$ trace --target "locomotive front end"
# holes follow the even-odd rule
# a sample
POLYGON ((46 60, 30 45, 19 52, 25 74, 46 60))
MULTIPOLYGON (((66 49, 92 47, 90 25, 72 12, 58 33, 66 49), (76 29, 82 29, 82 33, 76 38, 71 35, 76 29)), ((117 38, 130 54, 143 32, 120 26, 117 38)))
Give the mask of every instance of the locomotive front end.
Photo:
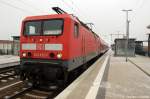
POLYGON ((66 39, 67 41, 67 32, 65 28, 66 21, 67 19, 60 17, 61 18, 57 18, 54 16, 45 16, 41 17, 37 16, 39 17, 31 17, 27 18, 23 21, 22 30, 20 41, 20 61, 21 65, 19 69, 20 69, 20 77, 22 80, 26 80, 27 79, 31 82, 35 84, 52 83, 56 83, 60 81, 64 81, 65 77, 66 77, 67 65, 68 49, 67 44, 68 46, 66 39))

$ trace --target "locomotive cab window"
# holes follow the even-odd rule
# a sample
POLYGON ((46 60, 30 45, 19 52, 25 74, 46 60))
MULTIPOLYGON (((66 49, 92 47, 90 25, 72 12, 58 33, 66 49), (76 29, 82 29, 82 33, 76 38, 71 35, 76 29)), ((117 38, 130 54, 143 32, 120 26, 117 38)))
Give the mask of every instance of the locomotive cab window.
POLYGON ((26 22, 25 25, 25 35, 40 35, 41 29, 41 22, 39 21, 35 22, 26 22))
POLYGON ((61 19, 52 19, 48 20, 44 20, 38 21, 33 21, 25 22, 25 28, 24 26, 25 31, 24 29, 24 35, 29 35, 27 36, 34 35, 58 35, 62 34, 63 30, 63 20, 61 19))
POLYGON ((58 35, 62 34, 63 30, 63 20, 57 20, 59 19, 55 20, 50 20, 44 21, 43 26, 43 35, 58 35))
POLYGON ((74 36, 77 38, 79 35, 79 27, 77 23, 75 23, 74 28, 74 36))

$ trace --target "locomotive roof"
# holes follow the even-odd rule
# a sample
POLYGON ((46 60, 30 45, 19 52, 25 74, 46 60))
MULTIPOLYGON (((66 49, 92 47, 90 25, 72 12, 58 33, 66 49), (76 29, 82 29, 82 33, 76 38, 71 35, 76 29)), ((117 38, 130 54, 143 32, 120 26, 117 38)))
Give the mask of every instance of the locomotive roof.
POLYGON ((29 16, 24 19, 24 21, 37 20, 47 19, 54 18, 70 18, 70 15, 68 14, 53 14, 49 15, 45 15, 33 16, 29 16))
POLYGON ((26 17, 23 21, 27 21, 36 20, 40 20, 54 18, 59 18, 57 19, 62 18, 70 18, 77 21, 78 22, 87 29, 92 32, 95 36, 99 37, 96 33, 91 30, 87 25, 80 20, 78 19, 79 18, 71 14, 52 14, 50 15, 44 15, 34 16, 30 16, 26 17))

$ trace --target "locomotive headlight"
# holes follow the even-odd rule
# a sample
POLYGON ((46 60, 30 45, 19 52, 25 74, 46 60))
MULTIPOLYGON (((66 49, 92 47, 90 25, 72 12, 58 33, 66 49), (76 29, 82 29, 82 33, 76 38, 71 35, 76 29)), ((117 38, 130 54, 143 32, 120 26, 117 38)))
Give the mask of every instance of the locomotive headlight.
POLYGON ((58 55, 57 53, 57 58, 60 59, 62 58, 62 54, 60 52, 58 55))
POLYGON ((25 57, 28 55, 25 53, 23 53, 22 56, 25 57))

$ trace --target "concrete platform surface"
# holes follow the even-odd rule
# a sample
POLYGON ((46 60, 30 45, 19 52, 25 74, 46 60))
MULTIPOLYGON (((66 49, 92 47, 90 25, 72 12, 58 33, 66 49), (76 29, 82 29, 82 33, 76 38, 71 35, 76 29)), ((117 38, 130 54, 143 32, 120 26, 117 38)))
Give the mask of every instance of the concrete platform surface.
MULTIPOLYGON (((97 97, 97 99, 150 99, 150 77, 148 76, 142 71, 133 64, 130 62, 125 62, 125 58, 123 57, 115 57, 111 56, 110 63, 110 65, 107 76, 104 79, 101 84, 97 97)), ((138 59, 138 56, 134 58, 131 58, 135 60, 138 59)))
POLYGON ((9 66, 18 65, 20 60, 19 57, 20 56, 7 55, 1 55, 0 58, 0 68, 3 68, 9 66))
POLYGON ((99 59, 86 71, 78 78, 68 87, 54 99, 86 99, 84 98, 90 99, 94 99, 94 97, 96 97, 98 90, 98 89, 100 85, 99 83, 101 82, 104 70, 105 70, 105 67, 107 63, 109 56, 110 55, 107 52, 103 57, 99 59))
MULTIPOLYGON (((124 57, 115 57, 111 55, 109 50, 109 52, 95 63, 67 88, 54 99, 150 99, 150 77, 138 68, 132 63, 130 61, 126 62, 124 57), (110 54, 110 58, 109 55, 109 53, 110 54)), ((131 58, 134 60, 138 59, 138 55, 136 58, 131 58)))
POLYGON ((128 58, 128 59, 138 66, 150 75, 150 57, 146 56, 144 56, 136 55, 135 59, 134 57, 132 58, 128 58))

